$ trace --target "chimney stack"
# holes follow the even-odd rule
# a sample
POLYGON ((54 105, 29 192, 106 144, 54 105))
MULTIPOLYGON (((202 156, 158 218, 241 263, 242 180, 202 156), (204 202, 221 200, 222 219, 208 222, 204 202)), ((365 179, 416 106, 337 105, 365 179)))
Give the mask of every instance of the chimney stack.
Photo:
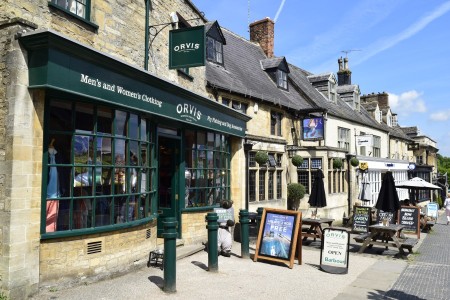
POLYGON ((339 71, 337 72, 338 78, 338 84, 339 86, 346 85, 351 85, 351 72, 348 68, 348 59, 347 57, 343 59, 343 67, 342 64, 342 58, 339 58, 338 61, 339 67, 339 71))
POLYGON ((265 53, 268 58, 272 58, 274 55, 274 22, 267 16, 265 19, 253 22, 249 25, 250 29, 250 41, 259 43, 261 47, 265 53))

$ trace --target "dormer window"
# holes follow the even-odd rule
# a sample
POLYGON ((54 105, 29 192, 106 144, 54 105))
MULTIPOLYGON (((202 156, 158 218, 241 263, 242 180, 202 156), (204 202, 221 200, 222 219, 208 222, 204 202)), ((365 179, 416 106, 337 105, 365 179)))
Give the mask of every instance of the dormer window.
POLYGON ((211 37, 207 36, 206 38, 207 48, 207 58, 208 60, 216 63, 223 64, 223 46, 221 42, 211 37))
POLYGON ((277 83, 278 87, 282 88, 287 90, 288 86, 287 85, 287 73, 284 71, 280 69, 278 69, 277 72, 277 83))

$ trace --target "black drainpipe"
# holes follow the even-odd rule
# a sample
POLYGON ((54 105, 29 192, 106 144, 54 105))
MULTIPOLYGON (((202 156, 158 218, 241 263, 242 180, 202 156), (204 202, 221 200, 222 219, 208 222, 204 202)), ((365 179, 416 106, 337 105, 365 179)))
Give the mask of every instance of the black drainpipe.
POLYGON ((351 167, 350 160, 353 156, 354 155, 347 154, 346 157, 347 164, 347 168, 348 172, 347 172, 348 190, 348 210, 347 217, 349 217, 351 213, 351 167))

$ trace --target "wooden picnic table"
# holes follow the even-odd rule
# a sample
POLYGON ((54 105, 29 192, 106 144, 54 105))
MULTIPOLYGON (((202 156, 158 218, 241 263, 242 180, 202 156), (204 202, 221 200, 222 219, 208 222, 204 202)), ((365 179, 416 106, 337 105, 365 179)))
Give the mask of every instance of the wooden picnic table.
POLYGON ((331 226, 334 219, 322 218, 318 218, 314 219, 310 218, 303 218, 302 221, 302 225, 307 225, 311 226, 306 230, 308 231, 302 232, 302 234, 303 240, 307 240, 308 236, 314 238, 314 242, 317 238, 322 239, 323 230, 322 225, 323 224, 328 224, 328 226, 331 226))
POLYGON ((366 236, 361 240, 354 239, 358 241, 362 241, 362 245, 358 252, 360 253, 364 252, 368 248, 370 248, 374 245, 386 246, 386 250, 390 246, 396 247, 401 254, 405 254, 403 248, 408 248, 406 242, 398 237, 400 232, 402 231, 405 226, 397 224, 383 225, 377 224, 369 226, 369 233, 364 235, 366 236))

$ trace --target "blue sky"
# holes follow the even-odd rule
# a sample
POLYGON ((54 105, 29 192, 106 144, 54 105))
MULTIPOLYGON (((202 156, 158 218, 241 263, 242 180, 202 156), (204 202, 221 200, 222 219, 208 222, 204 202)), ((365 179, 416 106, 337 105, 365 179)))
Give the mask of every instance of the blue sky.
POLYGON ((220 25, 248 39, 248 23, 268 17, 275 21, 275 44, 274 51, 276 56, 285 56, 288 62, 314 73, 334 72, 338 70, 337 58, 348 56, 350 68, 352 72, 352 83, 359 85, 362 94, 388 92, 392 111, 398 114, 400 126, 417 126, 421 132, 436 141, 441 155, 450 157, 450 1, 426 0, 356 0, 334 1, 272 0, 192 0, 198 9, 204 12, 207 20, 217 20, 220 25))

